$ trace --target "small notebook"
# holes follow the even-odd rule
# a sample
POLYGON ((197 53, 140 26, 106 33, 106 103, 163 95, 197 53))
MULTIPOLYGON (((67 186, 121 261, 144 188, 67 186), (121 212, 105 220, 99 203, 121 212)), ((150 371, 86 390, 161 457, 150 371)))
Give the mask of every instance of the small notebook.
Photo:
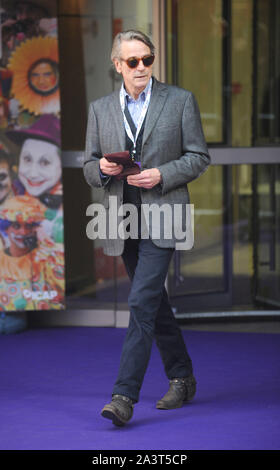
POLYGON ((112 162, 123 165, 123 170, 120 174, 116 175, 117 180, 118 179, 123 179, 127 176, 132 174, 136 174, 140 173, 140 162, 134 162, 131 157, 129 151, 125 151, 121 152, 117 152, 108 154, 104 154, 104 157, 110 162, 112 162))

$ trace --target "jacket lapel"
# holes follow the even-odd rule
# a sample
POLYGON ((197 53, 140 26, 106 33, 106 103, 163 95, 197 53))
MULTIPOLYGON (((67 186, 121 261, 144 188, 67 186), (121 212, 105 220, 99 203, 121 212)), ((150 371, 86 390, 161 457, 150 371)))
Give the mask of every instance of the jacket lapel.
POLYGON ((150 135, 159 117, 164 105, 167 98, 168 89, 163 83, 159 82, 154 78, 152 91, 151 98, 147 114, 143 138, 143 145, 150 135))
POLYGON ((120 104, 119 94, 119 90, 118 90, 114 92, 112 96, 113 98, 111 106, 112 106, 112 114, 114 119, 114 123, 115 123, 114 129, 117 135, 118 140, 120 145, 120 151, 124 151, 125 149, 125 129, 123 120, 123 116, 120 104))
MULTIPOLYGON (((146 119, 143 138, 143 145, 150 135, 159 117, 164 105, 167 98, 168 88, 162 83, 153 78, 153 86, 150 103, 147 114, 146 119)), ((119 93, 119 89, 112 94, 112 113, 114 120, 115 125, 114 127, 120 146, 120 150, 125 150, 125 129, 123 121, 123 116, 120 104, 119 93)))

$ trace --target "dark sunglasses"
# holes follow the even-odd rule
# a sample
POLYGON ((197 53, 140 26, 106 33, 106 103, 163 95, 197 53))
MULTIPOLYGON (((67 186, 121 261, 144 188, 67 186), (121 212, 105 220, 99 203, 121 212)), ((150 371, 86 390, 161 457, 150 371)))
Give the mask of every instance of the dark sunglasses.
POLYGON ((128 66, 128 67, 132 69, 137 67, 138 66, 140 61, 142 60, 144 66, 147 67, 151 66, 153 64, 155 57, 154 55, 147 55, 141 58, 133 57, 126 59, 128 60, 120 59, 123 60, 128 66))

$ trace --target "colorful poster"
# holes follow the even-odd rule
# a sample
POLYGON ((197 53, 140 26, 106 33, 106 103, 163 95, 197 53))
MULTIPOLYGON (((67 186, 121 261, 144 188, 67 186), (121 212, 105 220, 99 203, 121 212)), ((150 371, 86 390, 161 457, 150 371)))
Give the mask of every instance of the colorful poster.
POLYGON ((0 311, 17 311, 62 309, 65 305, 64 256, 62 167, 61 158, 59 66, 57 30, 57 19, 42 6, 33 1, 15 1, 1 2, 0 68, 0 311))

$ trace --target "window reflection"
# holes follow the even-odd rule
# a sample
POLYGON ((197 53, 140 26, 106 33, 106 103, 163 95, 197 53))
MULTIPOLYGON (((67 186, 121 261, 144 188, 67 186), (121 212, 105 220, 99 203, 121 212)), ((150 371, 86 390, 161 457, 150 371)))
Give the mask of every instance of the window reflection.
POLYGON ((152 2, 148 0, 127 1, 121 0, 59 0, 59 31, 60 53, 61 93, 62 123, 62 150, 83 150, 84 146, 88 107, 90 102, 113 91, 120 86, 120 76, 115 74, 110 62, 111 49, 113 36, 121 30, 130 28, 139 29, 148 34, 152 34, 152 2))
POLYGON ((170 294, 174 297, 182 295, 214 291, 216 292, 225 290, 223 238, 223 216, 224 212, 223 201, 223 170, 221 166, 210 166, 207 172, 198 179, 193 181, 189 185, 190 197, 194 205, 194 250, 181 251, 175 252, 174 262, 171 266, 170 271, 170 281, 169 286, 170 290, 170 294), (211 188, 211 191, 207 191, 206 188, 211 188))
POLYGON ((256 138, 256 143, 264 144, 280 142, 280 123, 279 119, 280 105, 280 33, 279 29, 280 13, 280 3, 274 1, 258 0, 257 5, 257 21, 256 40, 257 62, 256 78, 257 82, 256 90, 257 109, 256 138))
POLYGON ((226 33, 227 26, 223 18, 222 5, 223 1, 219 0, 181 0, 178 4, 177 9, 178 39, 178 56, 177 60, 178 78, 178 85, 190 90, 196 95, 200 108, 203 126, 207 142, 222 142, 223 136, 223 38, 226 33))
POLYGON ((232 55, 231 68, 232 66, 231 91, 232 121, 232 146, 251 146, 252 142, 252 124, 253 102, 253 83, 252 79, 253 69, 253 0, 233 0, 232 5, 231 17, 232 23, 231 27, 232 35, 232 44, 231 49, 232 55))
MULTIPOLYGON (((119 76, 115 76, 110 61, 111 48, 113 36, 120 30, 131 28, 140 29, 149 34, 152 34, 152 2, 148 0, 139 0, 132 2, 128 0, 59 0, 59 30, 62 134, 62 149, 70 151, 84 151, 88 108, 90 102, 111 92, 120 85, 119 76)), ((126 309, 128 281, 121 258, 105 256, 98 240, 92 241, 86 237, 86 226, 88 222, 85 209, 94 201, 94 190, 86 184, 80 168, 63 168, 65 224, 68 228, 65 232, 66 260, 67 308, 88 308, 116 309, 117 303, 126 309)))

